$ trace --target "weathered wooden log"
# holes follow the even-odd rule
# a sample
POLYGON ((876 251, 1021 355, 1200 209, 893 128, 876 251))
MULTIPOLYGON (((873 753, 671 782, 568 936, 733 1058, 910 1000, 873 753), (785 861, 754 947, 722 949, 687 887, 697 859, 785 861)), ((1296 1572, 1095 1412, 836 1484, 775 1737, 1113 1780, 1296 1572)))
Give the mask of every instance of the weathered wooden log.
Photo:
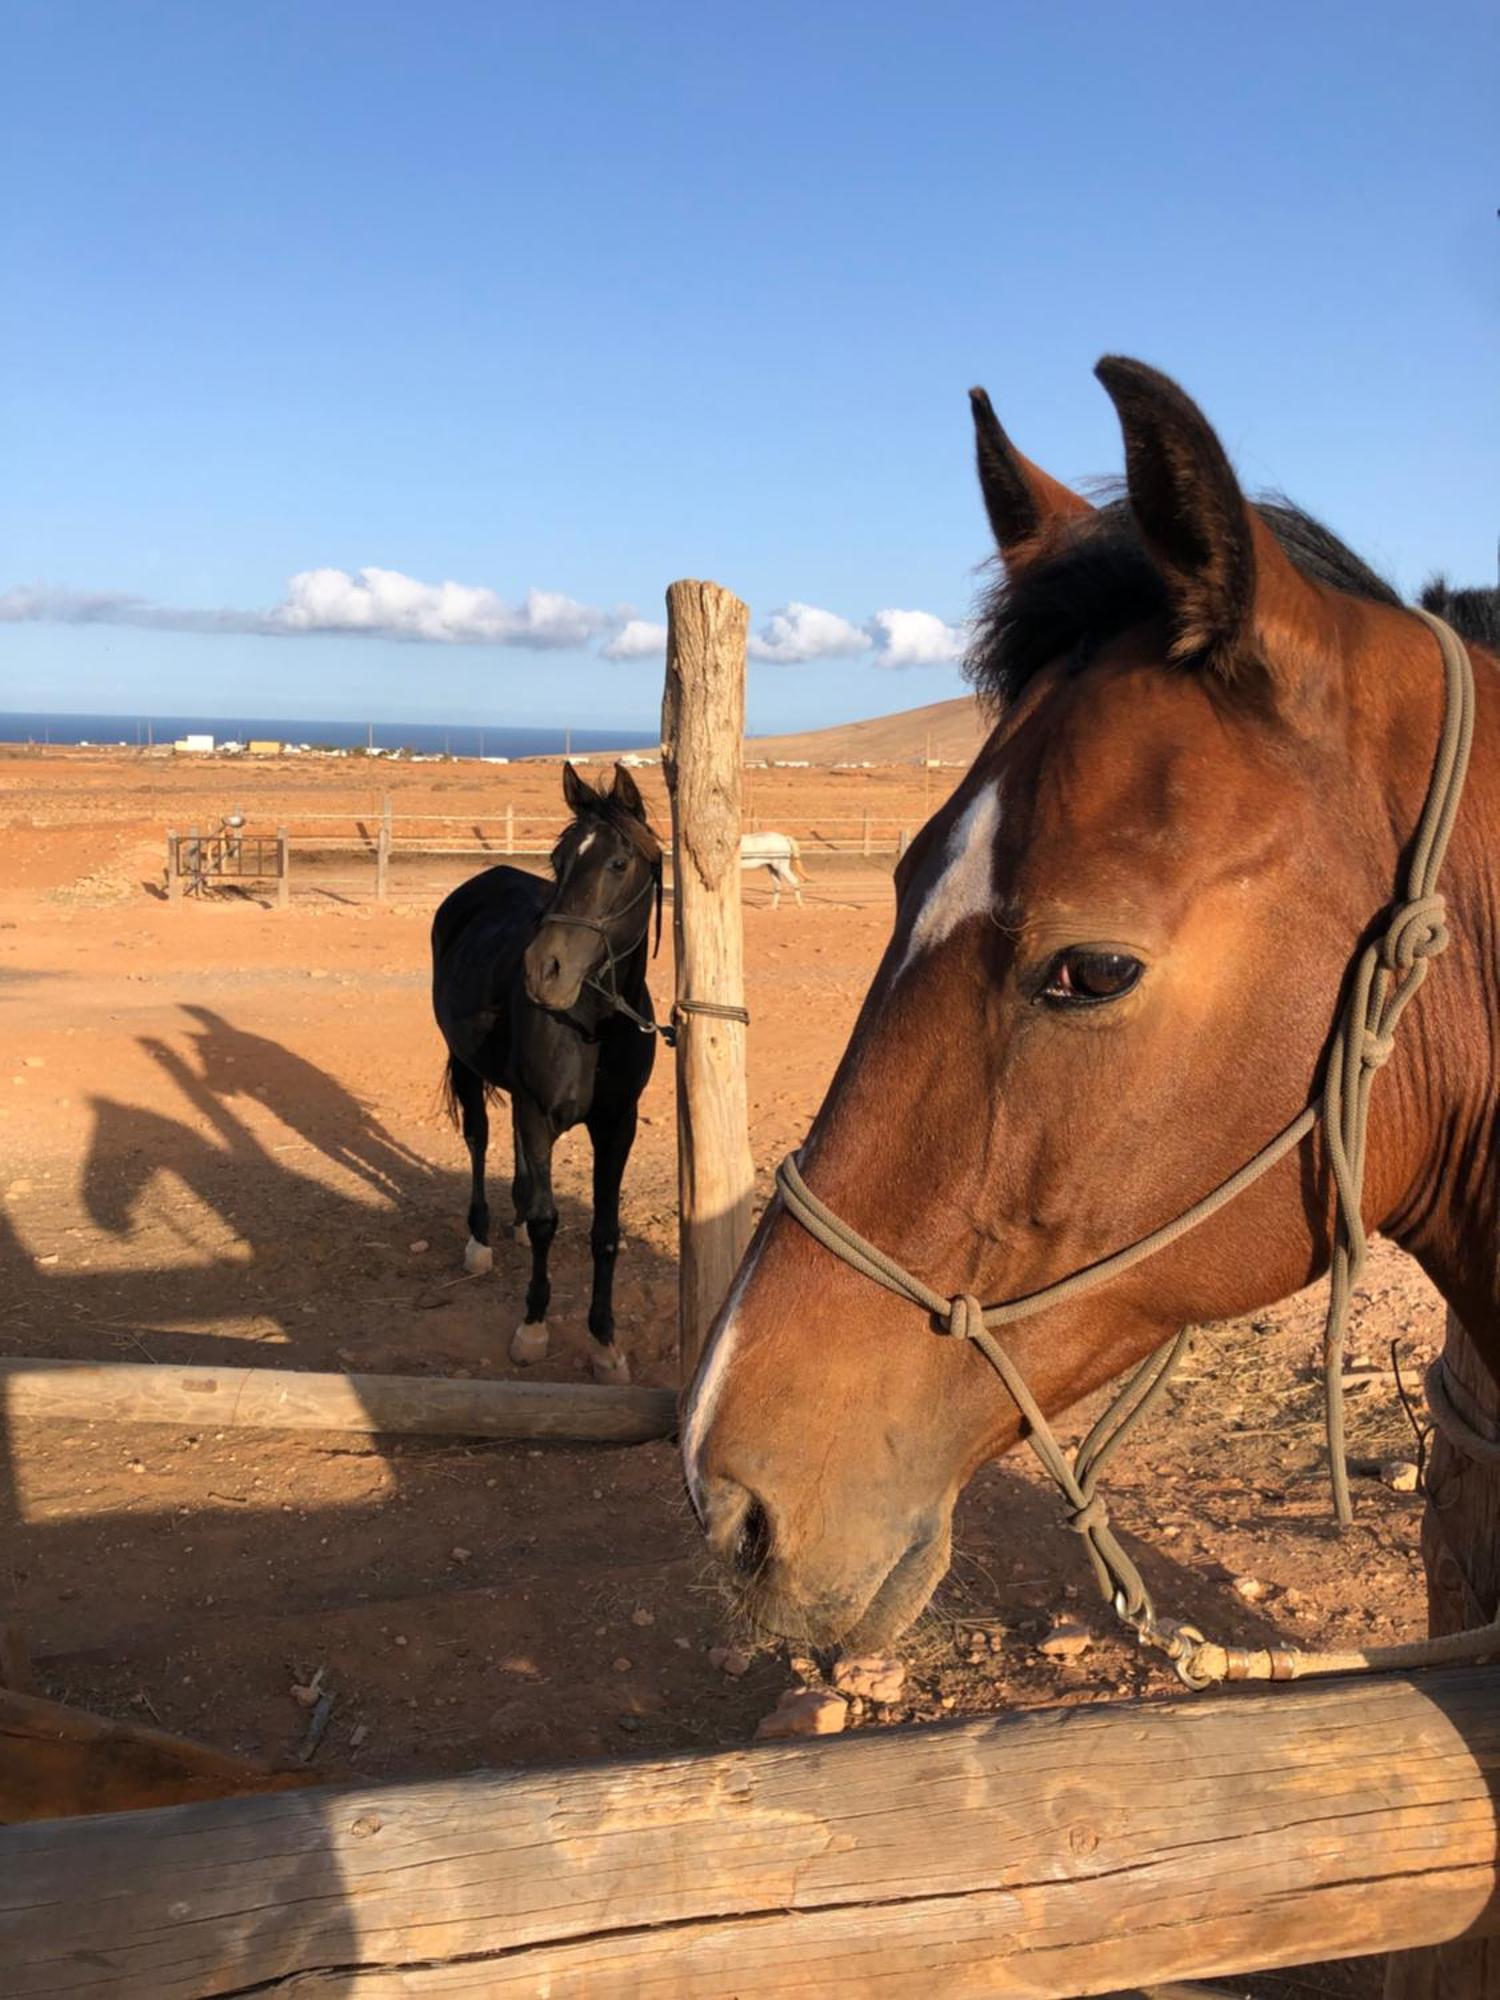
MULTIPOLYGON (((1438 1430, 1431 1439, 1425 1482, 1428 1497, 1421 1530, 1428 1591, 1429 1631, 1436 1636, 1493 1620, 1500 1597, 1500 1461, 1470 1457, 1438 1430)), ((1500 1938, 1446 1942, 1424 1950, 1400 1953, 1389 1962, 1386 1983, 1386 2000, 1500 2000, 1500 1938)), ((1500 1442, 1500 1391, 1464 1327, 1450 1312, 1443 1354, 1451 1396, 1463 1420, 1482 1436, 1500 1442)))
MULTIPOLYGON (((274 1772, 265 1765, 157 1729, 101 1717, 36 1697, 0 1690, 0 1826, 77 1816, 114 1813, 302 1787, 308 1783, 307 1774, 274 1772)), ((9 1990, 0 1969, 0 1991, 9 1990)))
MULTIPOLYGON (((663 766, 672 808, 674 933, 677 1001, 740 1008, 744 1005, 742 896, 739 855, 748 609, 733 593, 711 582, 678 581, 667 590, 668 632, 662 723, 663 766)), ((742 1020, 689 1012, 680 1018, 677 1069, 679 1196, 679 1363, 683 1384, 692 1377, 709 1325, 723 1302, 750 1237, 753 1190, 745 1066, 746 1028, 742 1020)))
POLYGON ((381 1374, 344 1374, 140 1363, 94 1363, 5 1357, 0 1360, 0 1419, 36 1418, 163 1423, 185 1428, 252 1428, 630 1443, 668 1436, 675 1427, 675 1398, 672 1391, 647 1387, 476 1380, 381 1374))
POLYGON ((1269 1693, 1049 1712, 705 1756, 253 1799, 0 1832, 0 1958, 8 2000, 109 1993, 112 2000, 202 2000, 250 1991, 377 1996, 455 1995, 764 2000, 790 1994, 1075 1996, 1487 1932, 1499 1923, 1495 1795, 1500 1779, 1500 1680, 1486 1669, 1288 1688, 1269 1693))

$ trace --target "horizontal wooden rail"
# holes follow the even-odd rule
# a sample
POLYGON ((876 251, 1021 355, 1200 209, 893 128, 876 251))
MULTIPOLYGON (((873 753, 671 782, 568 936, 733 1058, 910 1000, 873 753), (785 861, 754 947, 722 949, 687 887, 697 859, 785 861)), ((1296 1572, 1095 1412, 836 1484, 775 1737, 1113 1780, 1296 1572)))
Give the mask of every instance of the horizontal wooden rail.
POLYGON ((224 1368, 144 1363, 95 1363, 5 1357, 0 1360, 0 1423, 20 1418, 162 1423, 190 1429, 201 1427, 344 1431, 628 1443, 668 1436, 676 1426, 674 1392, 646 1387, 370 1374, 336 1374, 262 1368, 224 1368))
MULTIPOLYGON (((257 1762, 134 1722, 104 1717, 0 1687, 0 1825, 226 1797, 306 1785, 308 1776, 273 1772, 257 1762)), ((0 1992, 7 1990, 0 1971, 0 1992)))
MULTIPOLYGON (((864 826, 864 815, 787 815, 774 812, 755 814, 753 823, 756 830, 789 832, 798 838, 814 838, 817 826, 859 828, 864 826)), ((435 814, 392 812, 392 824, 409 823, 504 826, 503 812, 491 807, 485 812, 435 814)), ((296 812, 289 817, 294 826, 369 824, 377 827, 382 815, 377 811, 352 810, 338 813, 296 812)), ((568 823, 563 812, 532 814, 516 813, 512 816, 515 827, 544 826, 559 829, 568 823)), ((911 815, 870 815, 871 827, 893 829, 910 823, 911 815)), ((747 828, 752 826, 751 816, 746 816, 747 828)))
MULTIPOLYGON (((513 849, 507 850, 504 840, 485 835, 465 842, 456 842, 450 839, 396 838, 389 844, 391 854, 424 855, 458 853, 492 853, 504 857, 508 852, 536 856, 550 852, 551 843, 523 843, 518 839, 513 849)), ((377 837, 366 839, 356 836, 327 836, 315 834, 294 834, 290 836, 294 848, 307 853, 354 853, 373 857, 379 845, 377 837)))
MULTIPOLYGON (((382 816, 378 808, 372 811, 352 810, 337 813, 297 812, 292 817, 295 824, 304 825, 365 823, 377 825, 382 816)), ((392 812, 392 823, 411 822, 440 823, 467 825, 491 823, 497 815, 493 806, 483 813, 431 814, 392 812)), ((567 823, 565 813, 555 811, 543 814, 514 814, 514 824, 519 827, 527 825, 561 827, 567 823)))
POLYGON ((1493 1672, 1472 1670, 1192 1700, 1078 1708, 713 1755, 261 1797, 0 1830, 0 1956, 7 1999, 211 2000, 238 1993, 535 1996, 559 2000, 716 2000, 828 1994, 1074 1996, 1493 1933, 1498 1926, 1495 1789, 1500 1780, 1500 1683, 1493 1672))

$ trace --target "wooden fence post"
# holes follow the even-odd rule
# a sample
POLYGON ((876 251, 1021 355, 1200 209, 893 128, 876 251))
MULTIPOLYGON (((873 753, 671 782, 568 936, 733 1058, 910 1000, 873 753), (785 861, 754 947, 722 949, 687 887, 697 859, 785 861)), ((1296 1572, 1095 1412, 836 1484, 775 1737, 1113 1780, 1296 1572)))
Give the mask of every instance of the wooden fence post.
POLYGON ((871 854, 871 820, 869 812, 865 811, 862 817, 862 854, 867 857, 871 854))
POLYGON ((181 902, 183 891, 183 880, 179 869, 178 836, 175 830, 168 830, 166 837, 166 885, 169 902, 181 902))
MULTIPOLYGON (((667 590, 668 632, 662 722, 663 765, 672 811, 676 1000, 743 1007, 743 933, 739 855, 748 609, 735 595, 713 582, 683 580, 667 590)), ((753 1188, 745 1071, 746 1027, 736 1020, 691 1013, 678 1017, 677 1086, 679 1200, 679 1362, 683 1385, 691 1379, 709 1326, 726 1296, 750 1235, 753 1188)))
POLYGON ((376 861, 376 891, 378 900, 385 901, 388 895, 388 880, 392 833, 392 814, 390 794, 383 797, 381 817, 377 838, 376 861))
MULTIPOLYGON (((1500 1596, 1500 1462, 1471 1459, 1439 1430, 1432 1434, 1425 1481, 1428 1496, 1422 1524, 1422 1549, 1427 1578, 1429 1629, 1434 1636, 1481 1624, 1493 1619, 1500 1596)), ((1471 1938, 1393 1955, 1388 1962, 1385 2000, 1496 2000, 1500 1993, 1500 1939, 1471 1938)), ((1444 1353, 1449 1389, 1462 1417, 1482 1436, 1500 1442, 1500 1392, 1464 1327, 1450 1311, 1444 1353)))
POLYGON ((515 853, 514 841, 514 803, 507 805, 505 816, 505 852, 509 857, 515 853))
POLYGON ((277 901, 279 907, 284 909, 289 906, 290 896, 291 851, 288 830, 284 826, 277 829, 278 860, 279 864, 277 901))

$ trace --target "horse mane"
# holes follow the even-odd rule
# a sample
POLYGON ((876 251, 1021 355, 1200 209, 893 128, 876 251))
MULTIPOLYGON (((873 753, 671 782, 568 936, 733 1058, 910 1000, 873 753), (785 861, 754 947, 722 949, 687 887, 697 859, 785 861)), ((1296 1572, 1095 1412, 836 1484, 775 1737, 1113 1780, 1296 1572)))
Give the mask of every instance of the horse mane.
MULTIPOLYGON (((1102 644, 1168 610, 1167 586, 1141 539, 1128 499, 1115 496, 1074 527, 1064 548, 995 581, 981 602, 964 669, 982 700, 999 709, 1014 700, 1048 662, 1064 654, 1081 667, 1102 644)), ((1257 511, 1291 561, 1308 579, 1370 602, 1400 606, 1399 594, 1322 523, 1277 494, 1258 501, 1257 511)))
POLYGON ((1466 640, 1500 650, 1500 587, 1453 588, 1444 576, 1437 574, 1424 585, 1419 601, 1423 608, 1442 617, 1466 640))
POLYGON ((600 820, 623 835, 652 866, 661 858, 663 847, 661 838, 647 820, 639 818, 611 796, 589 785, 589 797, 572 813, 575 821, 591 818, 600 820))

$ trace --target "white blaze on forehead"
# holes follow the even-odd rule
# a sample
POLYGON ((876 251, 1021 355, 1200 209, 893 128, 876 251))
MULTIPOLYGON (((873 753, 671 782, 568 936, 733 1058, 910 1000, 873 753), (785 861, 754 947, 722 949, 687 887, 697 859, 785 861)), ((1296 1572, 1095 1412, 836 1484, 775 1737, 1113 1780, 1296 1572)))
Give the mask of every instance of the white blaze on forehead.
POLYGON ((945 846, 942 870, 914 919, 905 952, 896 976, 900 977, 918 957, 942 943, 965 919, 989 911, 993 902, 993 870, 994 844, 1000 820, 999 785, 989 784, 977 794, 954 825, 945 846))
POLYGON ((698 1461, 722 1391, 724 1379, 738 1330, 736 1322, 740 1303, 759 1256, 758 1248, 745 1259, 711 1337, 708 1351, 696 1377, 681 1430, 681 1454, 687 1486, 701 1518, 704 1512, 704 1488, 698 1461))
POLYGON ((597 837, 596 833, 590 832, 582 839, 577 850, 580 857, 585 853, 594 842, 597 837))

